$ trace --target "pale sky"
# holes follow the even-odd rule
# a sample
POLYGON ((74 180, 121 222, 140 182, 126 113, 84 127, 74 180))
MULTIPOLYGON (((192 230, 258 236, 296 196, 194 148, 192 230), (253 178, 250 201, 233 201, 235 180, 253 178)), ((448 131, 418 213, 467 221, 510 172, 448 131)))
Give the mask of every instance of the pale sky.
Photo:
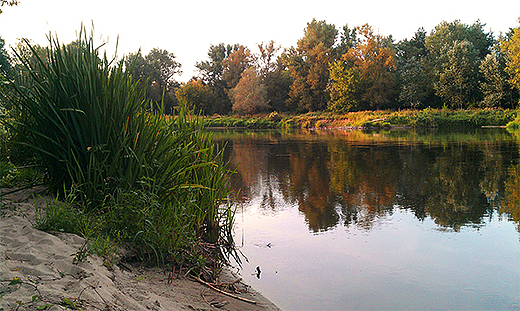
POLYGON ((8 45, 14 45, 18 38, 28 38, 41 45, 47 45, 46 34, 56 32, 61 42, 68 43, 75 40, 82 21, 89 29, 93 21, 96 37, 109 41, 108 46, 113 48, 119 35, 118 56, 136 52, 140 48, 145 56, 154 47, 167 50, 176 55, 184 73, 176 80, 185 81, 195 75, 195 62, 207 60, 207 53, 211 44, 242 44, 257 52, 256 43, 273 40, 284 48, 295 46, 298 39, 302 37, 306 24, 314 18, 334 24, 339 28, 348 23, 352 27, 368 23, 382 35, 392 35, 396 40, 411 38, 419 27, 423 27, 428 33, 443 20, 450 22, 459 18, 463 23, 470 24, 479 19, 487 25, 486 30, 492 30, 496 35, 518 25, 520 14, 520 0, 445 0, 431 1, 409 0, 353 0, 344 1, 332 0, 264 0, 255 2, 243 0, 189 0, 179 1, 157 0, 21 0, 17 7, 2 7, 4 13, 0 15, 0 35, 8 45))

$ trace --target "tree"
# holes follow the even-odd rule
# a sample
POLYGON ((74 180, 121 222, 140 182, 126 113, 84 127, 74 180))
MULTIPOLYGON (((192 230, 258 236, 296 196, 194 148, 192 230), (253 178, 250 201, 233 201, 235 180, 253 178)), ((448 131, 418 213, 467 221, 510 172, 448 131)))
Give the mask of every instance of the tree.
POLYGON ((187 108, 196 112, 202 112, 203 114, 207 114, 211 112, 211 106, 215 100, 214 95, 211 88, 198 79, 192 79, 178 88, 175 93, 177 99, 180 104, 186 106, 187 108))
POLYGON ((340 34, 339 44, 334 48, 335 56, 334 54, 335 59, 340 59, 343 55, 347 53, 349 49, 356 47, 359 42, 359 39, 357 35, 357 28, 355 27, 351 29, 347 23, 346 25, 342 27, 342 30, 340 34))
MULTIPOLYGON (((506 59, 506 66, 505 71, 509 74, 511 83, 516 89, 520 91, 520 26, 513 29, 512 28, 507 37, 502 39, 500 43, 501 45, 501 49, 506 59)), ((520 24, 520 17, 519 22, 520 24)))
POLYGON ((423 28, 419 28, 412 39, 408 40, 406 39, 398 43, 397 48, 397 55, 396 64, 399 83, 399 100, 404 107, 419 108, 425 106, 427 99, 433 93, 433 86, 429 78, 426 65, 427 51, 425 44, 426 32, 423 28))
POLYGON ((159 48, 154 48, 146 55, 146 59, 153 69, 152 73, 151 78, 154 82, 160 86, 169 90, 174 88, 174 87, 178 86, 178 82, 174 78, 175 75, 179 75, 183 72, 179 69, 183 66, 175 60, 176 56, 166 50, 158 49, 159 48))
POLYGON ((330 71, 331 86, 330 84, 329 90, 331 99, 328 105, 328 110, 339 112, 347 112, 355 109, 358 107, 360 82, 360 75, 357 69, 353 66, 349 66, 345 63, 345 59, 334 62, 331 66, 330 71))
POLYGON ((8 54, 6 50, 5 49, 5 42, 0 36, 0 73, 5 75, 6 74, 9 72, 11 66, 10 63, 10 59, 8 54))
POLYGON ((457 42, 461 42, 465 40, 473 44, 474 48, 477 52, 478 58, 483 59, 488 54, 489 54, 494 43, 493 35, 491 32, 487 33, 483 30, 485 25, 478 20, 471 25, 461 23, 460 20, 456 20, 450 23, 443 21, 432 30, 431 34, 426 38, 425 43, 430 55, 434 58, 438 58, 442 59, 444 50, 446 45, 450 46, 457 42))
POLYGON ((222 77, 226 84, 228 89, 234 88, 238 83, 241 78, 242 73, 253 64, 253 57, 250 51, 245 46, 240 45, 236 50, 231 53, 228 57, 223 60, 223 72, 222 77))
POLYGON ((18 4, 18 1, 16 0, 0 0, 0 14, 3 12, 1 9, 4 5, 10 6, 14 6, 18 4))
POLYGON ((347 53, 342 56, 341 64, 336 62, 331 69, 334 74, 331 91, 335 98, 331 105, 351 109, 378 109, 389 107, 394 98, 397 82, 395 71, 395 50, 390 38, 379 35, 375 35, 371 27, 367 24, 357 28, 357 32, 360 37, 359 41, 356 46, 349 49, 347 53), (346 97, 344 100, 337 96, 346 97))
POLYGON ((485 25, 478 20, 471 25, 462 24, 458 19, 450 23, 444 21, 435 27, 426 39, 425 44, 428 51, 427 57, 427 63, 428 74, 433 83, 436 94, 438 96, 448 104, 460 107, 469 104, 459 102, 459 100, 468 101, 477 101, 481 96, 480 90, 476 81, 481 78, 478 68, 480 62, 489 54, 494 43, 493 33, 487 33, 483 30, 485 25), (461 79, 457 82, 453 81, 449 81, 450 77, 456 77, 461 79), (461 74, 469 74, 475 76, 462 77, 461 74), (463 89, 456 87, 454 83, 458 83, 463 89), (460 57, 458 56, 465 58, 458 60, 453 57, 460 57), (471 83, 467 85, 459 84, 467 82, 471 83), (470 66, 465 69, 459 66, 470 66), (452 91, 456 91, 454 94, 448 94, 452 91))
POLYGON ((175 90, 179 85, 174 76, 180 74, 181 64, 175 60, 175 55, 165 50, 153 48, 144 58, 139 50, 137 53, 127 55, 125 59, 125 67, 131 71, 133 81, 140 81, 143 83, 149 83, 146 91, 147 99, 152 100, 156 107, 164 104, 167 113, 173 113, 173 107, 176 105, 175 90))
POLYGON ((250 67, 242 73, 241 78, 236 87, 231 90, 231 94, 233 99, 233 104, 232 111, 245 114, 251 114, 266 111, 269 107, 266 102, 266 93, 264 85, 261 82, 261 78, 257 73, 255 67, 250 67))
POLYGON ((478 52, 470 41, 464 40, 465 41, 455 42, 453 46, 446 46, 447 51, 442 51, 446 59, 441 66, 439 74, 439 79, 434 85, 436 91, 438 95, 454 108, 463 108, 470 103, 477 101, 479 88, 479 63, 478 52))
POLYGON ((288 52, 284 53, 283 58, 284 65, 287 67, 293 80, 290 91, 288 103, 291 109, 300 112, 325 110, 329 97, 326 89, 329 79, 329 63, 333 61, 331 52, 338 32, 333 24, 328 24, 324 21, 317 21, 313 19, 304 31, 304 36, 297 43, 297 48, 292 47, 288 52))
POLYGON ((286 106, 286 102, 289 97, 289 93, 292 82, 289 71, 287 71, 279 54, 281 47, 275 45, 274 41, 269 41, 271 42, 258 44, 259 54, 255 57, 257 69, 261 78, 266 91, 266 102, 272 111, 283 111, 287 110, 286 106))
POLYGON ((497 52, 493 52, 492 54, 487 55, 485 59, 481 63, 479 69, 483 79, 480 83, 480 88, 484 97, 481 104, 484 107, 507 107, 512 108, 513 98, 512 86, 506 72, 506 66, 504 56, 497 52))
POLYGON ((266 43, 264 42, 257 44, 260 53, 256 58, 255 56, 256 65, 258 69, 261 76, 266 76, 270 72, 274 72, 280 67, 276 60, 277 60, 277 54, 280 50, 282 46, 275 46, 275 42, 272 40, 266 43))
POLYGON ((195 63, 199 71, 199 78, 207 85, 211 88, 215 96, 215 101, 212 105, 211 109, 212 113, 226 113, 231 111, 232 102, 228 96, 228 87, 226 82, 223 77, 224 71, 224 61, 235 51, 239 49, 240 45, 237 44, 233 45, 225 45, 223 42, 218 45, 211 45, 207 53, 209 60, 195 63))

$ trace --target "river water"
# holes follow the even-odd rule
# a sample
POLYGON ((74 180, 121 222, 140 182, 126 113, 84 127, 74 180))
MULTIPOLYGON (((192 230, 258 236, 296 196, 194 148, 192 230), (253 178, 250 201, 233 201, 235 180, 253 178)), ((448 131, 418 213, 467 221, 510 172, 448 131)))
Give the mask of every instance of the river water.
POLYGON ((246 258, 238 271, 247 283, 261 292, 284 310, 504 310, 520 310, 520 137, 499 129, 479 129, 448 132, 402 130, 378 132, 346 131, 222 131, 213 133, 217 143, 227 143, 226 158, 238 169, 232 180, 234 190, 238 190, 235 235, 235 242, 246 258))

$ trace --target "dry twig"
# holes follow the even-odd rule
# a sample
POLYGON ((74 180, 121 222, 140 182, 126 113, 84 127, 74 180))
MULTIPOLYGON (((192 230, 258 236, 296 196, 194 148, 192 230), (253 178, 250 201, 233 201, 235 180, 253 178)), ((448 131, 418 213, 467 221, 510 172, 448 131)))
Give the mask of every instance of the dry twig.
POLYGON ((194 279, 203 284, 218 292, 233 298, 249 303, 253 304, 257 304, 257 302, 252 300, 247 299, 239 296, 234 295, 219 289, 215 287, 209 283, 206 282, 197 277, 193 276, 194 279))

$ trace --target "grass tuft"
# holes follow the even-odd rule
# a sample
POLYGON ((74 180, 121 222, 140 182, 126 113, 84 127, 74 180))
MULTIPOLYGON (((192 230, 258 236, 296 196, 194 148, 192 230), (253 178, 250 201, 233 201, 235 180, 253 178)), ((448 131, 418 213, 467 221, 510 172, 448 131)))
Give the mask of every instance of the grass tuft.
POLYGON ((119 243, 133 243, 143 258, 162 264, 167 260, 200 262, 199 256, 203 256, 208 262, 219 262, 234 254, 232 236, 233 207, 226 201, 230 171, 223 159, 223 147, 214 144, 209 134, 203 132, 203 120, 180 106, 175 117, 167 118, 162 113, 149 111, 145 96, 146 90, 142 83, 133 82, 129 69, 124 64, 99 53, 101 46, 94 45, 93 36, 82 27, 76 42, 64 46, 56 37, 49 36, 49 46, 43 56, 27 41, 23 41, 31 55, 15 55, 24 68, 19 78, 10 80, 10 93, 5 94, 12 109, 9 113, 11 117, 2 119, 2 124, 18 137, 18 143, 35 152, 51 190, 64 199, 42 209, 37 225, 43 229, 78 233, 103 249, 109 249, 112 241, 119 243), (216 246, 213 253, 204 255, 201 246, 204 242, 216 246))

